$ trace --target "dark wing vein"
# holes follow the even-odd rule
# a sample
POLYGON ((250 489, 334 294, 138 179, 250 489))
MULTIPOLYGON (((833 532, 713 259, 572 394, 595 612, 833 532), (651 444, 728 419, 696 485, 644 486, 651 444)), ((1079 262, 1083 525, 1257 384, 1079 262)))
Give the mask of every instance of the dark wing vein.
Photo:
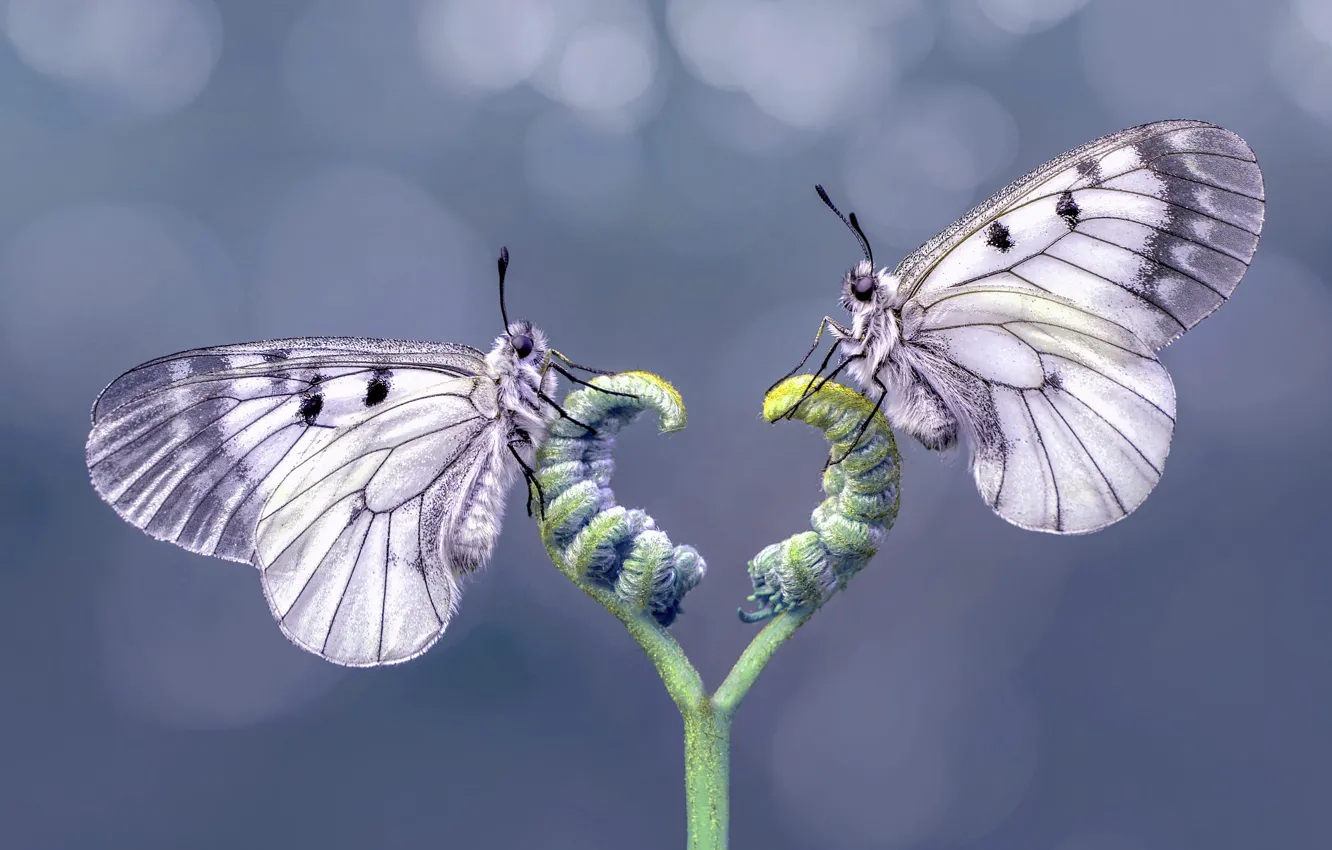
POLYGON ((1165 416, 1174 424, 1175 418, 1150 399, 1143 395, 1135 389, 1116 380, 1112 377, 1072 359, 1056 353, 1042 352, 1040 356, 1056 358, 1080 367, 1085 368, 1136 396, 1165 416))
MULTIPOLYGON (((1057 256, 1049 254, 1044 254, 1047 258, 1079 270, 1108 283, 1135 297, 1150 307, 1160 311, 1186 331, 1188 327, 1172 312, 1165 306, 1147 297, 1147 295, 1129 288, 1123 284, 1078 264, 1057 256)), ((1097 315, 1101 318, 1122 327, 1111 319, 1097 315)), ((1131 332, 1131 329, 1125 328, 1131 332)))
POLYGON ((1132 447, 1153 470, 1159 477, 1162 470, 1158 468, 1135 442, 1112 422, 1098 412, 1080 397, 1065 388, 1065 394, 1072 399, 1122 437, 1128 445, 1132 447))
MULTIPOLYGON (((328 556, 348 532, 354 528, 358 516, 354 511, 351 518, 347 523, 342 531, 318 560, 303 584, 301 590, 293 598, 290 605, 280 618, 283 623, 298 604, 314 578, 323 567, 328 556)), ((317 521, 336 507, 355 497, 356 493, 350 493, 321 510, 314 520, 317 521)), ((294 537, 273 560, 275 562, 298 540, 307 533, 313 522, 300 533, 294 537)))
POLYGON ((1061 499, 1059 489, 1058 479, 1055 473, 1052 462, 1042 436, 1040 426, 1036 423, 1028 400, 1024 391, 1018 393, 1027 412, 1029 421, 1045 462, 1046 468, 1049 473, 1054 493, 1056 505, 1056 529, 1062 531, 1063 527, 1061 499))
POLYGON ((1203 280, 1186 271, 1168 263, 1161 259, 1153 258, 1141 252, 1095 236, 1081 231, 1080 235, 1096 241, 1125 251, 1178 273, 1188 278, 1210 290, 1226 301, 1227 296, 1203 280))
MULTIPOLYGON (((268 408, 222 439, 186 471, 181 474, 176 482, 163 497, 161 502, 145 525, 151 524, 161 510, 170 502, 175 494, 199 469, 222 453, 225 447, 251 428, 258 422, 280 407, 282 402, 268 408)), ((244 458, 248 457, 253 450, 266 442, 272 436, 287 429, 285 425, 263 439, 254 447, 248 450, 228 468, 228 473, 244 458)), ((185 447, 185 445, 198 439, 207 430, 207 425, 176 446, 177 450, 185 447)), ((158 468, 168 461, 174 451, 153 464, 149 471, 158 468)), ((200 502, 226 477, 225 473, 200 498, 200 502)), ((197 502, 186 519, 198 509, 197 502)))
MULTIPOLYGON (((1077 441, 1084 454, 1094 467, 1105 483, 1121 512, 1126 512, 1123 502, 1112 483, 1089 450, 1076 429, 1072 427, 1066 418, 1054 403, 1047 391, 1041 390, 1041 394, 1045 397, 1050 408, 1063 424, 1066 429, 1077 441)), ((1077 399, 1081 405, 1081 399, 1077 399)))
MULTIPOLYGON (((286 502, 292 502, 299 498, 348 466, 379 452, 386 452, 385 461, 398 446, 380 446, 376 448, 368 449, 359 454, 353 456, 290 496, 286 502)), ((412 441, 440 434, 460 425, 479 420, 481 416, 473 416, 463 419, 454 421, 435 429, 418 434, 412 441)), ((319 453, 311 456, 306 463, 333 447, 334 442, 330 442, 320 449, 319 453)), ((281 510, 280 506, 265 515, 261 519, 266 519, 281 510)), ((299 467, 288 472, 283 481, 298 471, 299 467)), ((444 468, 447 469, 452 465, 452 461, 444 468)))

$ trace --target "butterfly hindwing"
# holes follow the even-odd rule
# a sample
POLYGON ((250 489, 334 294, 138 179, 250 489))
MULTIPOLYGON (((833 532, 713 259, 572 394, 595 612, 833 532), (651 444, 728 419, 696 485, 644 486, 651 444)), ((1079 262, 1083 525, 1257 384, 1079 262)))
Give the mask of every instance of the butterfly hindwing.
POLYGON ((983 499, 1005 519, 1024 528, 1069 533, 1091 532, 1119 520, 1141 504, 1159 480, 1173 431, 1176 400, 1171 379, 1150 348, 1125 328, 1071 301, 1025 288, 986 284, 945 292, 926 308, 905 312, 904 321, 915 330, 902 349, 918 372, 952 406, 971 436, 973 473, 983 499))
POLYGON ((900 291, 926 303, 941 291, 978 284, 1023 285, 1070 299, 1129 329, 1153 349, 1160 349, 1206 317, 1232 294, 1256 250, 1264 213, 1264 186, 1254 153, 1238 135, 1214 125, 1193 121, 1168 121, 1136 127, 1104 137, 1049 162, 994 195, 899 264, 900 291))
POLYGON ((360 666, 404 661, 427 649, 445 629, 459 596, 457 576, 469 567, 450 547, 456 525, 489 480, 490 467, 504 463, 501 420, 496 418, 493 384, 468 378, 447 378, 418 390, 343 429, 283 474, 259 515, 255 561, 261 570, 265 594, 284 632, 299 645, 338 663, 360 666))

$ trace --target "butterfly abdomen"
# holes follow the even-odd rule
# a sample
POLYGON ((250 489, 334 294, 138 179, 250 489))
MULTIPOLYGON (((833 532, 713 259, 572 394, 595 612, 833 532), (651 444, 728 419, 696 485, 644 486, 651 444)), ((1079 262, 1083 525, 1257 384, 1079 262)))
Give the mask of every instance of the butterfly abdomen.
POLYGON ((855 316, 858 339, 845 339, 841 342, 843 355, 854 358, 848 370, 870 398, 875 400, 884 393, 882 409, 894 427, 911 435, 928 448, 941 451, 956 446, 958 438, 958 421, 939 394, 926 382, 910 361, 912 349, 899 344, 903 335, 902 320, 896 310, 870 307, 855 316))
POLYGON ((944 451, 954 447, 958 444, 959 422, 942 397, 924 378, 905 356, 892 356, 880 371, 880 378, 888 388, 888 396, 884 405, 885 414, 894 427, 911 435, 927 448, 936 451, 944 451))
POLYGON ((508 429, 495 429, 495 444, 490 447, 487 460, 479 465, 473 482, 462 490, 463 504, 459 507, 456 524, 442 535, 441 543, 445 551, 445 560, 458 572, 475 572, 489 561, 501 530, 507 495, 517 476, 518 466, 516 460, 508 450, 508 429))

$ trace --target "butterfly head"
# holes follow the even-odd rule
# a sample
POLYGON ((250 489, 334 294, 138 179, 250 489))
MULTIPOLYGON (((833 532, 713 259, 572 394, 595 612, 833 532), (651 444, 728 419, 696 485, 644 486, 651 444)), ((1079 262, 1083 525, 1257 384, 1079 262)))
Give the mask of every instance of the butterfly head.
POLYGON ((514 357, 519 361, 529 360, 534 358, 539 361, 548 349, 548 345, 545 335, 526 321, 520 320, 509 325, 507 341, 508 347, 514 357))
POLYGON ((843 307, 854 314, 857 310, 873 307, 880 294, 880 280, 868 259, 860 261, 845 273, 842 282, 840 300, 843 307))
POLYGON ((871 315, 900 307, 898 300, 898 278, 883 269, 875 270, 868 260, 862 260, 845 273, 841 284, 840 303, 853 316, 853 326, 860 327, 871 315))
POLYGON ((509 323, 504 334, 497 336, 487 359, 496 374, 517 374, 530 372, 534 381, 550 351, 549 341, 545 333, 526 320, 516 320, 509 323))

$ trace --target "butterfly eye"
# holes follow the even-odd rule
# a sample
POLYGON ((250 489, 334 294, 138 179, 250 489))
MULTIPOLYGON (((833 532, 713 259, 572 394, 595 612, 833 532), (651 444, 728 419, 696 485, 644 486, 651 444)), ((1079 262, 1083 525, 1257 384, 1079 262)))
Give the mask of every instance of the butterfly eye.
POLYGON ((866 302, 870 300, 873 294, 875 286, 873 277, 858 277, 852 283, 851 287, 852 293, 857 300, 862 302, 866 302))
POLYGON ((524 359, 533 351, 533 340, 528 334, 516 334, 510 338, 510 343, 512 348, 519 359, 524 359))

